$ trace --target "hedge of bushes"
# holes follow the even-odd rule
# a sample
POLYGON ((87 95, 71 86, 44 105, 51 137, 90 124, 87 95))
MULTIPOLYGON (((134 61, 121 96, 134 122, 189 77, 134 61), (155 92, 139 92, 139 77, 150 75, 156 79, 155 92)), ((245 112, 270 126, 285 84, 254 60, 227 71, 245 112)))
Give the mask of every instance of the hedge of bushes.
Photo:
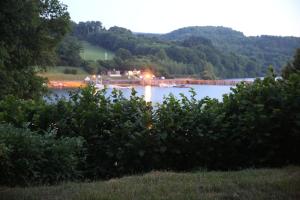
POLYGON ((125 99, 121 92, 116 90, 108 98, 105 90, 99 91, 92 87, 86 88, 72 94, 70 100, 62 99, 50 104, 45 101, 27 101, 9 97, 0 102, 0 122, 13 124, 11 126, 3 125, 0 130, 1 170, 9 172, 1 178, 1 183, 6 184, 50 182, 81 177, 91 179, 107 178, 157 169, 172 170, 188 170, 197 168, 218 169, 236 169, 248 167, 279 166, 290 164, 300 164, 299 154, 300 148, 300 75, 296 74, 285 80, 277 80, 273 77, 268 77, 263 80, 257 80, 252 84, 241 83, 233 89, 231 94, 225 95, 222 103, 215 99, 206 98, 197 101, 193 90, 190 98, 183 96, 179 99, 171 95, 165 98, 163 102, 155 107, 150 103, 145 102, 143 98, 137 96, 133 89, 130 99, 125 99), (12 128, 27 126, 30 130, 26 129, 12 128), (17 138, 23 138, 20 146, 17 138), (43 171, 43 166, 47 166, 49 170, 43 171), (56 134, 48 135, 53 129, 56 134), (23 180, 23 176, 32 178, 23 180), (16 150, 10 151, 19 148, 23 151, 16 150), (1 130, 12 130, 6 132, 1 130))
POLYGON ((55 138, 55 132, 47 132, 43 134, 39 134, 31 131, 25 128, 16 128, 10 125, 1 124, 0 127, 0 169, 1 173, 0 180, 0 184, 14 185, 18 184, 25 185, 32 183, 56 183, 60 181, 77 179, 81 177, 81 172, 79 171, 80 165, 84 163, 84 157, 85 159, 83 144, 84 140, 79 137, 68 138, 68 137, 55 138))

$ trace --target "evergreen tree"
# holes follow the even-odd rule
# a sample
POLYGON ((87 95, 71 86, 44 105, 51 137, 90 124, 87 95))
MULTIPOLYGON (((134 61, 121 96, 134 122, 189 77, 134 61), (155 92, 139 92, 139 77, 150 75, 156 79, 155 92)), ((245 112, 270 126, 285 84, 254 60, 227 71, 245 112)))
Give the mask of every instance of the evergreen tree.
POLYGON ((296 73, 300 73, 300 48, 298 48, 295 53, 293 61, 288 63, 283 69, 282 71, 282 75, 284 78, 288 78, 291 74, 296 73))

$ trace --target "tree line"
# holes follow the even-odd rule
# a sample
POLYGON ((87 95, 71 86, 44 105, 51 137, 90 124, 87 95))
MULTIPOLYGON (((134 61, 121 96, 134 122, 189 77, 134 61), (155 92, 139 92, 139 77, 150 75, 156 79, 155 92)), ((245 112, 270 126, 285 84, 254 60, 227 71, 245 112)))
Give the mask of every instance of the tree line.
MULTIPOLYGON (((150 68, 154 70, 159 74, 170 75, 194 75, 204 79, 238 77, 254 77, 262 75, 260 67, 253 61, 233 53, 225 54, 213 45, 211 41, 203 37, 195 36, 190 37, 182 41, 165 41, 156 37, 150 37, 133 33, 129 30, 121 27, 112 27, 107 30, 103 27, 101 22, 90 21, 92 22, 81 22, 77 24, 73 23, 73 31, 71 35, 81 40, 86 40, 92 44, 100 46, 114 52, 126 52, 127 56, 123 57, 118 54, 114 60, 108 61, 96 61, 97 71, 108 70, 114 68, 119 68, 125 70, 136 68, 150 68)), ((91 61, 87 61, 82 65, 87 65, 91 61)))
POLYGON ((74 56, 75 54, 79 55, 80 47, 70 55, 70 63, 59 62, 65 64, 71 65, 76 62, 77 64, 94 73, 109 70, 116 68, 123 70, 135 68, 150 68, 155 71, 158 75, 172 76, 189 75, 205 79, 224 78, 253 77, 265 76, 268 66, 273 66, 277 73, 278 73, 286 62, 290 59, 293 52, 300 44, 299 39, 291 37, 276 37, 272 36, 250 37, 246 37, 241 33, 228 28, 218 27, 193 27, 183 28, 164 35, 148 34, 139 34, 133 33, 129 30, 121 27, 112 27, 107 29, 98 21, 91 21, 87 22, 73 23, 73 29, 72 34, 74 43, 78 43, 77 39, 89 41, 90 43, 107 49, 114 52, 126 52, 126 57, 119 57, 118 53, 114 60, 106 61, 83 61, 79 62, 74 56), (75 62, 71 61, 73 58, 75 62))
POLYGON ((278 74, 280 72, 282 67, 291 59, 295 51, 300 45, 300 37, 292 37, 270 36, 266 35, 258 36, 253 36, 247 37, 241 32, 236 31, 230 28, 223 27, 205 26, 193 26, 179 29, 166 34, 155 36, 165 41, 182 41, 190 37, 198 36, 199 37, 203 37, 208 39, 220 50, 228 54, 228 53, 233 52, 234 54, 242 56, 254 62, 261 67, 260 71, 262 75, 265 75, 267 71, 269 65, 272 65, 278 74))

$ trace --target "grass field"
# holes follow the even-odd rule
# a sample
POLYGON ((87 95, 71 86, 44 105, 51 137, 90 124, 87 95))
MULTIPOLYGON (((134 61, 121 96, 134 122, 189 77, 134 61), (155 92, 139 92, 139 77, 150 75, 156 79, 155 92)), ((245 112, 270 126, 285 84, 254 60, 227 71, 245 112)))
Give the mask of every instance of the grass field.
POLYGON ((293 200, 300 199, 300 167, 286 167, 282 169, 271 169, 245 170, 232 172, 199 172, 183 173, 161 172, 152 172, 144 175, 127 177, 105 181, 86 183, 67 183, 56 186, 45 186, 26 188, 0 188, 0 199, 11 200, 18 200, 16 199, 29 200, 45 199, 48 200, 109 200, 144 200, 148 199, 155 200, 161 199, 168 200, 189 200, 208 199, 233 200, 237 199, 246 200, 254 199, 261 200, 269 199, 278 200, 293 200))
POLYGON ((50 80, 63 80, 68 81, 68 80, 72 81, 74 80, 80 81, 84 80, 85 77, 89 75, 87 72, 82 69, 78 67, 72 67, 58 66, 54 66, 52 67, 48 67, 46 72, 42 72, 38 73, 39 76, 46 77, 50 80), (63 73, 65 69, 73 69, 77 70, 77 74, 65 74, 63 73))
POLYGON ((105 59, 109 60, 113 59, 114 55, 112 52, 105 49, 91 44, 85 41, 82 41, 83 50, 80 55, 85 60, 105 60, 105 59), (106 57, 105 55, 106 53, 106 57))
MULTIPOLYGON (((38 75, 43 77, 47 77, 50 81, 56 81, 60 80, 69 81, 80 81, 84 80, 85 77, 89 75, 87 72, 80 68, 76 67, 52 66, 54 67, 49 67, 46 72, 39 72, 38 75), (77 70, 77 74, 64 74, 64 69, 75 69, 77 70)), ((100 47, 95 46, 85 41, 82 41, 82 43, 84 51, 80 54, 83 59, 88 60, 102 60, 109 59, 107 60, 113 59, 114 55, 113 53, 100 47)))

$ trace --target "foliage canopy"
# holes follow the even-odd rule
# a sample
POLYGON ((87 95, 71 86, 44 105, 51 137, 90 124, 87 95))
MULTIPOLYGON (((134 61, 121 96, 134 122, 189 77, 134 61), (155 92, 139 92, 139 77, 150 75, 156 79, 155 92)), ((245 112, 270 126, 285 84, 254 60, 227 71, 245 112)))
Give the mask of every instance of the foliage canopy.
POLYGON ((40 78, 35 76, 35 71, 34 66, 38 65, 42 66, 50 63, 54 60, 55 54, 54 50, 59 42, 69 30, 69 15, 66 6, 62 4, 57 0, 30 0, 26 1, 20 0, 2 0, 0 3, 0 64, 0 98, 6 95, 11 94, 24 98, 32 98, 40 95, 43 89, 42 84, 43 80, 40 78))

